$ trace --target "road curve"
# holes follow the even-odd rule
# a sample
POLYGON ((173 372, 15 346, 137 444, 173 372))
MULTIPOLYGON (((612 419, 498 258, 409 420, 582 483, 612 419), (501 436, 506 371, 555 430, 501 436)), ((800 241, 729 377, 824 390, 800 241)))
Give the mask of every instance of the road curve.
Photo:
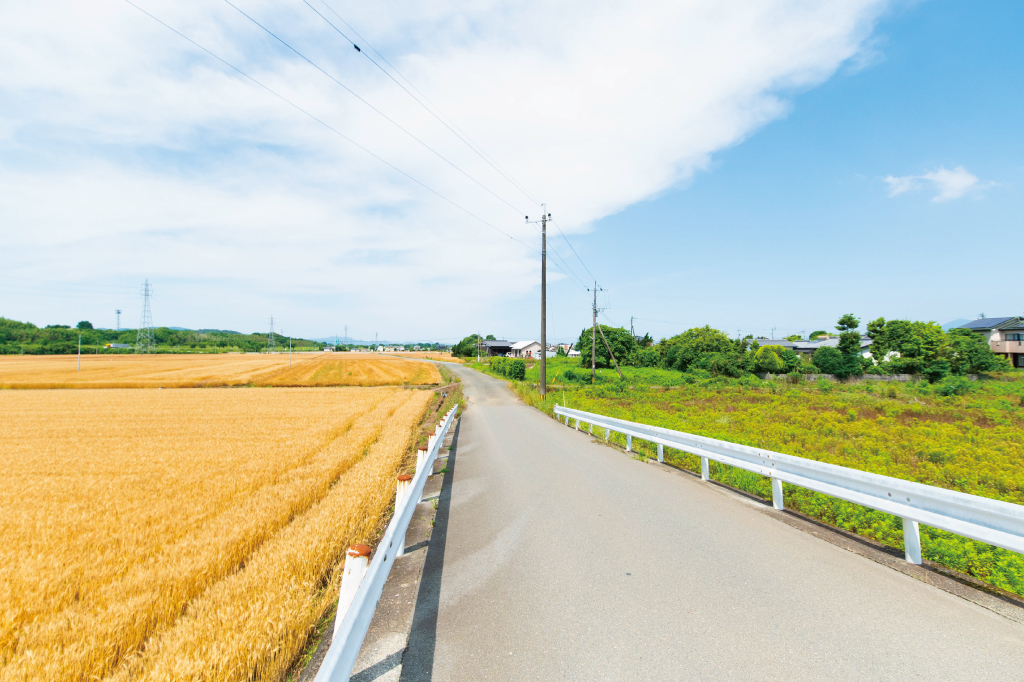
POLYGON ((465 368, 452 367, 463 380, 469 403, 458 429, 447 509, 438 511, 438 554, 428 556, 424 584, 436 586, 432 595, 421 593, 402 667, 401 680, 769 680, 1024 680, 1024 626, 779 522, 717 487, 634 460, 521 404, 502 382, 465 368))

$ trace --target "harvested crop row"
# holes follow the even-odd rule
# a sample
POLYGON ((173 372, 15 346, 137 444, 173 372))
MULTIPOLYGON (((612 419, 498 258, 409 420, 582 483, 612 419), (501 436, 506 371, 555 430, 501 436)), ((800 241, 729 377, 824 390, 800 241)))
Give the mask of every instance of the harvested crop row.
POLYGON ((378 532, 393 501, 395 475, 399 472, 430 395, 421 391, 399 409, 363 459, 342 476, 329 494, 258 550, 241 571, 218 583, 188 606, 187 615, 151 640, 142 654, 128 661, 113 679, 151 681, 280 679, 300 652, 310 632, 336 597, 340 572, 335 570, 347 544, 370 541, 378 532))
POLYGON ((440 378, 435 365, 397 357, 354 353, 298 353, 290 360, 287 354, 136 355, 84 355, 79 372, 76 356, 0 356, 0 388, 183 388, 233 386, 367 386, 440 384, 440 378))
POLYGON ((147 638, 175 621, 187 604, 244 564, 268 540, 319 501, 338 477, 358 462, 390 424, 391 416, 403 406, 423 400, 421 392, 396 389, 240 389, 227 391, 191 390, 36 391, 0 392, 5 418, 0 434, 4 463, 0 493, 0 527, 5 541, 0 554, 0 679, 79 679, 102 676, 139 650, 147 638))

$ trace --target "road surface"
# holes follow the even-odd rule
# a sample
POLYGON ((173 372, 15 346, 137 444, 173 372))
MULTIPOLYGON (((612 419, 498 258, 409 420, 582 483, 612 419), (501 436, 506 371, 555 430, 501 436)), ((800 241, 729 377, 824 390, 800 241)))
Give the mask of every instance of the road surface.
POLYGON ((465 368, 457 368, 470 402, 459 426, 445 507, 439 511, 401 674, 401 680, 788 680, 1024 680, 1024 625, 789 526, 715 486, 632 459, 520 403, 502 382, 465 368))

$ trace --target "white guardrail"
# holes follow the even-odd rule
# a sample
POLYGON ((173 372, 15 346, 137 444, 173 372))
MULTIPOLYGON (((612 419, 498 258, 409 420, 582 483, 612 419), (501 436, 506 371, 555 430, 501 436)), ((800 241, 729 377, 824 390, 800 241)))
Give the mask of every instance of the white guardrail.
POLYGON ((405 535, 417 504, 421 501, 425 484, 433 469, 434 462, 456 413, 454 406, 444 417, 428 440, 428 445, 418 451, 415 477, 398 476, 395 512, 374 554, 372 561, 368 561, 369 547, 357 545, 350 547, 347 552, 332 642, 315 678, 316 682, 348 682, 390 571, 397 557, 404 554, 405 535))
POLYGON ((784 509, 782 481, 901 517, 904 529, 905 558, 911 563, 921 564, 920 523, 1024 554, 1024 506, 889 477, 775 452, 653 426, 608 417, 556 405, 554 411, 560 421, 563 416, 567 426, 572 418, 578 431, 581 422, 604 429, 606 441, 610 433, 622 433, 626 438, 626 449, 631 452, 633 436, 658 445, 658 462, 663 461, 663 448, 667 446, 701 457, 701 479, 708 481, 708 461, 712 460, 769 477, 772 483, 773 507, 784 509))

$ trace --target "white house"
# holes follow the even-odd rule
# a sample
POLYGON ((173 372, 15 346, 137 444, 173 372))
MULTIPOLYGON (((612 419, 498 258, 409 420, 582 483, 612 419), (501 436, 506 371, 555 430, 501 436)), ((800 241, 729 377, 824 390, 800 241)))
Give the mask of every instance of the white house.
POLYGON ((567 353, 567 356, 571 358, 577 358, 581 355, 579 350, 574 349, 570 349, 567 353))
POLYGON ((513 344, 511 348, 511 357, 520 358, 540 358, 541 344, 536 341, 521 341, 513 344))

